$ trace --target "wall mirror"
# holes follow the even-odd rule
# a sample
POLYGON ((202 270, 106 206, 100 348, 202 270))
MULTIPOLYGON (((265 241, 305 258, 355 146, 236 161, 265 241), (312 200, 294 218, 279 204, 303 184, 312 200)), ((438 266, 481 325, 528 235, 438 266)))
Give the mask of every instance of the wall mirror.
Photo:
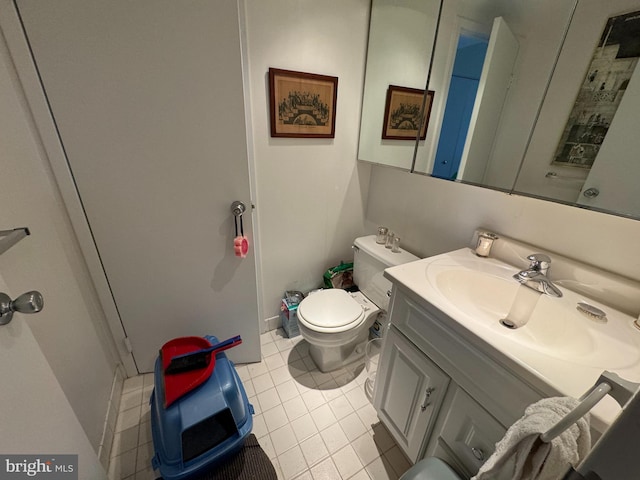
POLYGON ((542 0, 533 2, 525 0, 444 0, 429 87, 440 94, 435 101, 430 123, 431 135, 418 146, 414 171, 450 180, 457 180, 504 190, 512 188, 560 49, 575 5, 575 0, 542 0))
POLYGON ((640 54, 640 1, 636 0, 580 0, 578 4, 527 151, 513 191, 602 211, 640 219, 640 196, 638 192, 640 138, 637 127, 640 114, 640 70, 637 65, 640 54))
MULTIPOLYGON (((384 90, 395 81, 385 77, 392 68, 385 67, 385 58, 394 55, 380 46, 392 44, 379 40, 378 28, 392 35, 385 19, 400 2, 372 0, 372 16, 359 154, 361 160, 404 168, 417 173, 570 204, 640 219, 640 195, 632 195, 640 164, 631 157, 640 136, 633 134, 635 120, 630 117, 640 106, 640 79, 636 80, 633 48, 626 48, 623 60, 613 67, 610 63, 620 37, 640 38, 640 32, 631 14, 626 19, 626 34, 603 35, 611 19, 640 11, 640 0, 538 0, 443 0, 438 30, 428 88, 434 92, 426 139, 415 142, 415 163, 405 141, 381 140, 384 90), (624 96, 613 119, 601 114, 598 121, 587 121, 593 114, 590 108, 608 110, 605 103, 624 96), (579 109, 575 104, 598 87, 593 97, 599 104, 579 109), (589 145, 584 135, 586 130, 599 143, 589 145), (557 161, 556 151, 563 148, 565 161, 557 161), (387 15, 375 15, 382 4, 387 15), (606 136, 599 135, 603 126, 608 130, 606 136), (570 164, 566 159, 577 156, 578 160, 570 164), (597 58, 593 57, 599 48, 604 52, 597 58), (378 67, 369 69, 370 59, 378 67), (575 135, 583 135, 582 142, 576 140, 575 135)), ((423 10, 424 29, 432 29, 437 19, 439 4, 435 2, 423 10)), ((431 52, 427 46, 420 55, 420 68, 427 68, 431 52)), ((422 46, 429 37, 421 37, 422 46)))
MULTIPOLYGON (((402 89, 424 90, 432 53, 440 6, 440 0, 373 0, 371 6, 369 37, 362 110, 358 156, 360 160, 402 168, 409 170, 412 164, 415 148, 416 134, 407 133, 402 139, 391 139, 383 138, 385 127, 385 113, 389 116, 395 108, 386 109, 390 87, 395 87, 396 91, 402 93, 402 89)), ((394 105, 405 112, 397 117, 403 117, 407 124, 413 120, 420 124, 420 107, 416 113, 415 108, 417 104, 422 105, 422 99, 406 95, 407 103, 401 99, 394 105), (412 100, 410 107, 402 107, 402 103, 407 104, 412 100)))

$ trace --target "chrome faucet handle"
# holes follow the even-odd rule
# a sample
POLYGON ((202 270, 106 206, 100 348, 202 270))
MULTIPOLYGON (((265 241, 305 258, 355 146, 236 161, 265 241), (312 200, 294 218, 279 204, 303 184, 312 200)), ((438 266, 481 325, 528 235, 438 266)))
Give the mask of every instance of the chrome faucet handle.
POLYGON ((531 262, 529 268, 532 270, 538 271, 545 275, 546 275, 549 268, 551 262, 551 258, 545 254, 539 253, 528 255, 527 259, 531 262))

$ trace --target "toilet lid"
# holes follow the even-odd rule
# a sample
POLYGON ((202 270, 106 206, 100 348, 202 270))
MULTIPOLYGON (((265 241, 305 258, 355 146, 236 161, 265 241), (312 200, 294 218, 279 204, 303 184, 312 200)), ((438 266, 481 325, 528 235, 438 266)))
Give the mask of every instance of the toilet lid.
POLYGON ((345 291, 340 289, 328 289, 310 295, 302 301, 298 307, 298 317, 303 321, 311 328, 320 332, 325 332, 329 331, 336 332, 345 331, 361 322, 364 316, 363 307, 345 291))

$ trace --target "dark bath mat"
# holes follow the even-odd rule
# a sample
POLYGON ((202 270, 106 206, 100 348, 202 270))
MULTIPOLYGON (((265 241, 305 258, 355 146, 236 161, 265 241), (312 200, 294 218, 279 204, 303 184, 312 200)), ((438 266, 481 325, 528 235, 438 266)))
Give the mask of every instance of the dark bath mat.
POLYGON ((268 457, 259 444, 254 434, 250 434, 246 439, 243 448, 233 457, 221 465, 216 466, 213 470, 199 476, 194 480, 277 480, 277 476, 275 468, 268 457))

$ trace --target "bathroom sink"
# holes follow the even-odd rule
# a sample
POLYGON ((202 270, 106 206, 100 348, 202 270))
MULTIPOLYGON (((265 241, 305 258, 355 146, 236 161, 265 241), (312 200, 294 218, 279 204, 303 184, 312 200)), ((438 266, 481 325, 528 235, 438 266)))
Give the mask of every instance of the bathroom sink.
POLYGON ((529 290, 524 293, 531 303, 529 320, 523 325, 512 330, 499 321, 507 317, 520 289, 528 289, 511 278, 519 269, 492 258, 479 258, 468 248, 435 257, 423 267, 430 292, 430 302, 472 330, 483 333, 486 337, 499 339, 516 357, 524 355, 530 356, 538 354, 573 364, 604 369, 621 369, 637 364, 640 360, 640 332, 631 325, 630 317, 561 286, 563 282, 557 282, 563 293, 563 297, 557 298, 529 290), (579 302, 584 302, 604 310, 607 315, 606 321, 600 321, 581 312, 576 307, 579 302))
MULTIPOLYGON (((494 243, 490 258, 479 258, 471 248, 464 248, 387 269, 383 275, 395 285, 391 306, 394 327, 412 341, 437 356, 443 355, 454 364, 465 363, 463 374, 478 375, 487 365, 474 365, 462 362, 466 355, 483 355, 547 396, 567 395, 577 398, 584 394, 606 369, 630 381, 640 382, 640 330, 633 325, 638 316, 623 312, 637 312, 640 292, 640 282, 558 255, 552 256, 549 278, 562 293, 562 297, 553 297, 528 288, 512 277, 530 263, 527 257, 540 249, 502 236, 500 242, 494 243), (606 319, 599 319, 576 309, 579 303, 586 303, 606 312, 606 319), (509 329, 499 321, 509 317, 517 328, 509 329)), ((592 411, 592 423, 599 432, 603 432, 621 410, 614 398, 606 397, 592 411)), ((488 396, 504 379, 496 377, 494 386, 486 385, 488 396)))
POLYGON ((481 259, 470 258, 466 261, 453 261, 449 257, 429 264, 426 270, 427 278, 433 287, 456 308, 470 315, 473 321, 495 323, 496 318, 500 319, 505 317, 509 311, 517 292, 519 284, 511 277, 517 269, 493 261, 484 263, 481 259))

